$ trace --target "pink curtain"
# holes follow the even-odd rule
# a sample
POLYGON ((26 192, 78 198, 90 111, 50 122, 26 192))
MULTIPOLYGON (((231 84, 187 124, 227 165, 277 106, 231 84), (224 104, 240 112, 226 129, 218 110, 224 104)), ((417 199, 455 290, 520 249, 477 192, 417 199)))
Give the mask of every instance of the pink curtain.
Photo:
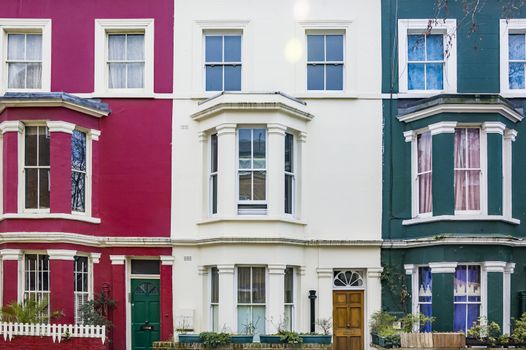
POLYGON ((480 133, 479 129, 473 128, 457 128, 455 132, 454 157, 455 177, 454 182, 455 210, 480 210, 480 133))
POLYGON ((418 170, 419 202, 419 213, 428 213, 432 212, 432 139, 430 131, 419 135, 417 140, 418 156, 418 170))

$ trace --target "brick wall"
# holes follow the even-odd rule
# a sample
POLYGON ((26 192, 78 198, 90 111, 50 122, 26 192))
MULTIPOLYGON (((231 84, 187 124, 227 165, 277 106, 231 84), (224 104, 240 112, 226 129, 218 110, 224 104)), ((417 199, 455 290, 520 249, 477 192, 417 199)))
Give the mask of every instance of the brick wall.
MULTIPOLYGON (((215 350, 269 350, 292 349, 301 350, 305 349, 310 350, 332 350, 332 344, 272 344, 250 343, 248 344, 231 344, 225 347, 218 348, 215 350)), ((191 344, 167 342, 155 342, 152 349, 159 350, 177 349, 182 350, 205 350, 204 344, 197 343, 191 344)))
POLYGON ((108 343, 102 344, 101 339, 97 338, 72 338, 68 340, 63 340, 59 343, 53 343, 52 338, 50 337, 28 336, 16 336, 10 341, 4 341, 3 337, 0 338, 0 350, 40 350, 44 349, 63 350, 109 350, 108 343))

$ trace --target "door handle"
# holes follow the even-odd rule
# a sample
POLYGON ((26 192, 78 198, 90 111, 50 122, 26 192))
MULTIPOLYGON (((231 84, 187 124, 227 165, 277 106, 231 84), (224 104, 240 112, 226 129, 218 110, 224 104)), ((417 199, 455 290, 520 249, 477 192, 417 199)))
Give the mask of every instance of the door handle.
POLYGON ((351 324, 349 322, 347 325, 347 328, 351 328, 351 324))

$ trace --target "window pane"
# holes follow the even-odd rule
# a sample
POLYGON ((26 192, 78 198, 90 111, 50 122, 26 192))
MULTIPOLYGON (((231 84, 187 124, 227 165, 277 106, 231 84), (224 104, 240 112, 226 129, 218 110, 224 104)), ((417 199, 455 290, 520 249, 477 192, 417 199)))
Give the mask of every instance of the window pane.
POLYGON ((326 35, 326 61, 343 61, 343 35, 326 35))
POLYGON ((425 61, 425 35, 408 35, 408 61, 425 61))
POLYGON ((40 184, 39 195, 40 193, 39 208, 42 209, 49 209, 50 205, 50 194, 49 173, 50 173, 49 169, 41 169, 39 170, 40 176, 40 184))
POLYGON ((424 90, 425 88, 424 77, 424 64, 414 64, 410 63, 412 64, 408 64, 408 89, 411 90, 424 90))
POLYGON ((241 171, 243 172, 239 172, 239 200, 251 200, 252 198, 252 172, 248 171, 241 171))
POLYGON ((250 277, 251 274, 250 267, 238 267, 238 282, 237 286, 238 290, 238 303, 251 303, 251 281, 250 277))
POLYGON ((427 85, 426 90, 443 90, 443 64, 426 64, 426 75, 427 85))
POLYGON ((251 321, 251 307, 249 306, 238 306, 237 311, 238 333, 241 334, 248 334, 252 332, 252 329, 250 329, 251 321))
POLYGON ((25 88, 26 66, 26 64, 22 63, 8 63, 8 88, 25 88))
POLYGON ((292 214, 293 196, 293 176, 291 175, 285 175, 285 213, 288 214, 292 214))
POLYGON ((455 304, 454 307, 454 322, 453 331, 458 332, 465 332, 466 330, 466 304, 455 304))
POLYGON ((432 212, 432 173, 426 173, 418 176, 418 180, 419 192, 419 213, 428 213, 432 212))
POLYGON ((212 315, 212 331, 214 332, 218 332, 220 331, 219 326, 219 306, 217 305, 212 305, 211 309, 212 315))
POLYGON ((284 302, 287 303, 293 303, 293 268, 286 268, 285 270, 284 283, 284 302))
POLYGON ((479 129, 473 128, 467 128, 467 146, 468 150, 467 155, 467 166, 470 168, 480 168, 480 140, 479 133, 480 133, 479 129))
POLYGON ((509 83, 510 89, 524 89, 525 87, 525 72, 524 63, 510 63, 509 66, 509 83))
POLYGON ((293 149, 294 151, 294 136, 291 134, 287 133, 285 136, 285 171, 288 172, 293 172, 294 160, 293 149))
POLYGON ((223 36, 205 36, 205 56, 206 62, 222 62, 223 60, 222 55, 223 57, 222 50, 222 44, 223 36))
POLYGON ((131 273, 134 274, 139 274, 158 275, 160 272, 160 265, 159 260, 132 260, 131 263, 132 267, 131 268, 131 273))
POLYGON ((206 91, 220 91, 223 89, 222 84, 223 66, 219 66, 215 65, 217 66, 206 66, 206 91))
POLYGON ((253 174, 253 188, 254 186, 253 200, 265 200, 266 198, 266 172, 264 171, 254 171, 253 174))
POLYGON ((253 324, 255 327, 255 334, 265 334, 265 321, 266 317, 265 310, 265 306, 253 306, 252 309, 252 320, 253 324))
POLYGON ((474 323, 476 323, 480 315, 480 305, 478 304, 471 304, 467 306, 467 313, 468 311, 467 320, 467 329, 471 328, 472 327, 474 323))
POLYGON ((292 331, 293 313, 293 306, 291 305, 285 305, 284 308, 284 326, 286 330, 291 331, 292 331))
POLYGON ((144 60, 144 34, 128 34, 127 37, 127 60, 144 60))
POLYGON ((212 185, 212 213, 215 214, 217 213, 218 196, 217 191, 218 193, 217 184, 217 175, 213 175, 211 180, 212 182, 211 187, 212 185))
POLYGON ((38 170, 33 168, 28 168, 30 169, 25 169, 26 176, 25 187, 25 207, 29 209, 34 209, 38 207, 37 199, 38 187, 38 170))
POLYGON ((255 169, 264 169, 266 166, 266 129, 253 129, 253 158, 254 156, 253 167, 255 169))
POLYGON ((238 145, 239 153, 239 169, 248 169, 252 167, 251 161, 252 155, 252 149, 251 151, 252 143, 251 144, 252 136, 252 129, 239 129, 239 147, 238 145))
POLYGON ((241 62, 241 36, 224 36, 224 62, 241 62))
POLYGON ((427 39, 426 45, 427 57, 427 61, 439 60, 443 60, 444 56, 443 39, 443 35, 439 34, 434 34, 432 35, 428 35, 426 39, 427 39))
POLYGON ((130 63, 128 64, 127 65, 127 87, 130 88, 143 88, 144 86, 144 63, 130 63))
POLYGON ((126 40, 126 35, 108 35, 108 60, 125 60, 126 40))
POLYGON ((126 87, 125 83, 126 75, 126 64, 124 63, 110 63, 109 66, 109 88, 124 88, 126 87))
POLYGON ((427 267, 419 267, 419 302, 432 302, 432 279, 431 268, 427 267))
POLYGON ((418 173, 432 170, 432 160, 431 162, 432 156, 431 152, 432 144, 432 137, 430 132, 424 132, 426 133, 419 134, 417 139, 418 157, 418 173))
POLYGON ((216 172, 218 168, 218 141, 217 134, 212 134, 211 137, 211 172, 216 172))
POLYGON ((37 166, 37 157, 38 127, 31 127, 27 126, 29 127, 25 127, 25 166, 37 166))
POLYGON ((27 41, 26 45, 27 45, 26 59, 29 60, 41 60, 42 58, 42 35, 40 34, 28 34, 26 39, 27 41))
POLYGON ((72 211, 82 212, 86 211, 85 210, 85 175, 86 174, 74 171, 72 173, 72 211))
POLYGON ((509 59, 512 60, 526 60, 525 34, 510 34, 509 37, 509 59))
POLYGON ((241 66, 239 65, 234 66, 226 65, 228 66, 224 66, 224 73, 225 77, 224 88, 225 91, 240 91, 241 89, 241 66))
POLYGON ((308 51, 308 61, 325 61, 324 44, 324 35, 307 35, 308 51))
POLYGON ((25 60, 25 34, 8 34, 8 60, 25 60))
POLYGON ((326 80, 327 78, 326 85, 326 90, 343 90, 343 65, 339 64, 340 65, 335 65, 329 64, 327 65, 326 66, 326 75, 327 73, 326 80))
POLYGON ((41 63, 28 63, 26 66, 27 73, 26 88, 29 89, 40 89, 41 87, 42 65, 41 63))
POLYGON ((86 171, 86 134, 77 130, 73 130, 72 137, 72 169, 82 171, 86 171))
POLYGON ((265 267, 253 267, 252 270, 252 303, 265 303, 265 267))
POLYGON ((307 86, 308 90, 324 90, 324 65, 322 64, 313 65, 315 64, 309 64, 307 67, 307 76, 308 74, 307 81, 308 79, 307 86))
POLYGON ((38 129, 39 137, 38 135, 39 149, 39 166, 49 166, 50 164, 50 134, 47 127, 39 127, 38 129))
POLYGON ((211 270, 211 302, 214 303, 218 303, 219 301, 219 277, 218 268, 216 267, 212 267, 211 270))

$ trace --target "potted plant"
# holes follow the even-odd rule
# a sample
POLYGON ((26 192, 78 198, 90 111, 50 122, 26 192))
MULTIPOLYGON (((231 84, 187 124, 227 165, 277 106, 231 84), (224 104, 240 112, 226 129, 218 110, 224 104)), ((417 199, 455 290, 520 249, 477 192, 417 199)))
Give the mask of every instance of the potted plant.
POLYGON ((373 344, 378 345, 385 348, 390 348, 399 346, 400 342, 400 327, 393 326, 398 322, 396 317, 386 312, 382 311, 377 311, 371 316, 370 327, 372 339, 373 344))
POLYGON ((201 341, 200 335, 195 333, 187 333, 187 331, 191 330, 190 328, 190 324, 183 317, 183 320, 179 323, 179 327, 175 330, 178 332, 178 337, 179 343, 200 343, 201 341))
POLYGON ((232 334, 230 335, 231 339, 231 343, 238 344, 247 343, 251 343, 253 342, 254 334, 257 328, 257 320, 256 323, 249 321, 247 324, 243 324, 243 330, 241 334, 232 334))
POLYGON ((518 346, 522 346, 526 345, 526 312, 524 313, 523 313, 519 319, 514 321, 514 325, 513 330, 510 337, 510 345, 518 346))
POLYGON ((282 318, 281 317, 279 321, 276 326, 271 319, 270 321, 276 329, 277 330, 276 334, 267 334, 261 335, 259 336, 260 340, 261 343, 270 344, 277 344, 281 343, 281 338, 280 334, 285 331, 284 328, 284 322, 282 318))
POLYGON ((332 318, 322 318, 317 320, 316 319, 316 323, 322 331, 322 333, 309 333, 300 335, 304 343, 309 344, 331 344, 332 336, 330 332, 332 328, 332 318))
POLYGON ((219 332, 221 333, 215 332, 203 332, 199 334, 200 341, 204 346, 206 348, 214 348, 223 347, 231 343, 231 339, 229 333, 219 332))
POLYGON ((495 346, 499 337, 501 336, 501 330, 499 324, 493 321, 489 322, 485 317, 479 317, 476 322, 474 322, 472 327, 467 331, 466 346, 495 346))

